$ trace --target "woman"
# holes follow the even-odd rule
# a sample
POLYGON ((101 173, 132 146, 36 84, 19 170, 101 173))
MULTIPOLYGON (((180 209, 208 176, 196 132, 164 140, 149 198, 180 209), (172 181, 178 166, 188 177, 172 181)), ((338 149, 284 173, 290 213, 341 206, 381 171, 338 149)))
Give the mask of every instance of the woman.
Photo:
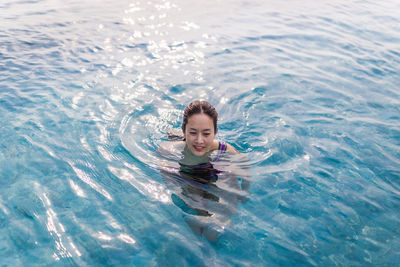
POLYGON ((183 136, 169 134, 170 139, 183 139, 173 142, 163 143, 159 150, 161 152, 174 153, 180 150, 184 152, 184 157, 181 163, 187 165, 195 165, 202 163, 208 162, 213 159, 210 157, 212 152, 218 150, 217 158, 214 161, 219 159, 223 153, 236 154, 240 153, 231 145, 215 139, 218 129, 217 125, 218 113, 212 105, 205 101, 200 101, 198 100, 191 103, 185 108, 183 116, 182 131, 183 136))
POLYGON ((217 125, 218 113, 212 105, 205 101, 194 101, 185 108, 183 116, 182 131, 183 136, 169 134, 170 139, 176 140, 163 143, 158 151, 163 158, 160 162, 161 171, 165 182, 173 192, 171 197, 173 202, 185 212, 185 220, 195 233, 202 234, 212 241, 218 241, 222 234, 224 229, 230 222, 230 218, 237 210, 237 203, 247 199, 242 190, 247 190, 249 185, 246 171, 242 168, 234 173, 234 168, 222 169, 228 165, 226 159, 224 164, 224 158, 236 157, 242 158, 240 153, 231 145, 215 139, 218 129, 217 125), (240 172, 240 179, 236 178, 240 172))

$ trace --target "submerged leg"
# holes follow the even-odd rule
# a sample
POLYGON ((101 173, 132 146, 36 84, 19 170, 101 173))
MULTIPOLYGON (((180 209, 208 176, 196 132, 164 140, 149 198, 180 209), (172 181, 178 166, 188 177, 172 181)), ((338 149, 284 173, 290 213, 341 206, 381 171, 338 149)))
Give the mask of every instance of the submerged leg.
POLYGON ((195 234, 202 235, 212 242, 218 242, 221 238, 223 235, 224 231, 224 227, 216 225, 217 224, 211 223, 205 223, 193 217, 189 216, 185 216, 184 220, 192 230, 195 234))
POLYGON ((224 231, 224 227, 219 226, 212 224, 203 229, 203 236, 204 236, 210 241, 214 242, 218 242, 221 238, 223 235, 224 231))
POLYGON ((190 216, 185 216, 184 220, 192 230, 195 233, 199 235, 201 235, 202 234, 204 225, 200 222, 194 218, 190 216))

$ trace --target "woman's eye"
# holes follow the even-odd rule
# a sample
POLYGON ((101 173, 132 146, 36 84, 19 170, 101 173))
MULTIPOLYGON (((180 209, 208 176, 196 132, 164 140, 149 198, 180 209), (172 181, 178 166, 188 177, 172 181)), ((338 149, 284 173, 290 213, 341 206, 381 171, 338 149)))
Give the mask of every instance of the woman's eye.
POLYGON ((209 136, 211 134, 207 133, 204 133, 204 136, 209 136))
POLYGON ((196 133, 194 132, 190 132, 191 135, 196 135, 196 133))

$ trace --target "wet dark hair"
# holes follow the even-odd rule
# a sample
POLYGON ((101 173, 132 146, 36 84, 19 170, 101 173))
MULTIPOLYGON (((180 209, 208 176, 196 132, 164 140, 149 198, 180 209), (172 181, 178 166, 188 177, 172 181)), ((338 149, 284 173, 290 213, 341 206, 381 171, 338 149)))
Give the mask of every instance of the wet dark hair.
POLYGON ((211 118, 213 119, 214 131, 216 134, 218 130, 217 126, 218 114, 216 110, 211 104, 206 101, 203 101, 197 100, 192 102, 185 108, 183 116, 182 130, 185 132, 187 123, 189 118, 194 115, 203 113, 207 115, 211 118))

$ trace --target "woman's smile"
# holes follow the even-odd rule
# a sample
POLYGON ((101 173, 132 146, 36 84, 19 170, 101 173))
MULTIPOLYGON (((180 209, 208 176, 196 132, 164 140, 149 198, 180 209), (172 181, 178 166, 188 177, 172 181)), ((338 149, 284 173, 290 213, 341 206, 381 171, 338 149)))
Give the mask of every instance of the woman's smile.
POLYGON ((204 150, 204 147, 202 146, 198 146, 194 145, 193 148, 194 146, 195 150, 200 152, 204 150))

